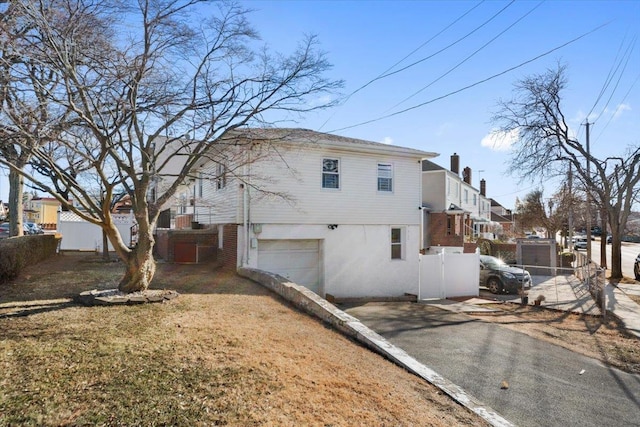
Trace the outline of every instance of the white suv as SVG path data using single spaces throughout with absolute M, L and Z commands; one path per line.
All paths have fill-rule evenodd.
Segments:
M 578 237 L 573 239 L 574 245 L 574 250 L 578 250 L 582 249 L 586 250 L 588 242 L 586 237 Z

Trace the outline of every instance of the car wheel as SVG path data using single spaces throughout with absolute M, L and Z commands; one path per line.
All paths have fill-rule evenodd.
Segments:
M 636 263 L 634 267 L 634 271 L 635 277 L 636 280 L 640 281 L 640 264 Z
M 502 285 L 500 281 L 498 279 L 494 278 L 490 278 L 487 283 L 488 288 L 491 293 L 496 294 L 500 293 L 502 290 Z

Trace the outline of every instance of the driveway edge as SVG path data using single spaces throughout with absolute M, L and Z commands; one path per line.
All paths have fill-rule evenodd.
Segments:
M 240 267 L 237 271 L 239 275 L 260 284 L 273 291 L 302 310 L 316 317 L 329 324 L 347 336 L 359 342 L 384 357 L 437 387 L 458 403 L 464 406 L 482 418 L 493 426 L 500 427 L 515 426 L 513 424 L 458 386 L 426 366 L 422 364 L 398 347 L 394 346 L 381 336 L 361 323 L 358 319 L 346 313 L 308 289 L 302 286 L 298 285 L 279 275 L 252 268 Z

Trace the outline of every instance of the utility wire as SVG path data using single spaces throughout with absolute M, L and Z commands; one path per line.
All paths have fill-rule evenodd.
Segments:
M 537 56 L 505 70 L 451 92 L 405 109 L 389 114 L 352 125 L 332 130 L 327 133 L 332 133 L 357 127 L 402 114 L 446 98 L 496 78 L 537 60 L 581 39 L 595 32 L 609 24 L 609 21 L 583 34 Z
M 634 38 L 631 44 L 627 47 L 626 56 L 626 60 L 622 69 L 619 74 L 615 85 L 605 105 L 594 121 L 594 122 L 598 120 L 607 109 L 616 91 L 623 76 L 627 66 L 631 58 L 631 54 L 633 51 L 634 46 L 635 48 L 636 39 Z M 616 68 L 616 73 L 625 58 L 623 56 L 618 64 Z
M 436 38 L 452 27 L 477 8 L 485 1 L 483 0 L 477 4 L 453 21 L 437 33 L 394 64 L 381 73 L 377 76 L 356 89 L 344 98 L 344 100 L 339 104 L 343 105 L 354 95 L 378 80 L 385 78 L 390 71 Z M 336 112 L 335 112 L 318 128 L 321 129 L 335 116 Z M 453 44 L 449 46 L 450 48 Z
M 599 94 L 598 94 L 597 98 L 592 107 L 586 116 L 588 118 L 592 113 L 600 101 L 612 79 L 620 63 L 618 58 L 621 54 L 622 49 L 624 45 L 625 40 L 623 39 L 620 44 L 617 51 L 614 61 L 604 82 Z M 618 64 L 616 68 L 616 63 Z
M 621 101 L 620 104 L 623 104 L 626 99 L 632 90 L 633 88 L 640 79 L 640 74 L 638 74 L 638 75 Z M 615 113 L 611 115 L 611 116 L 604 126 L 596 139 L 597 141 L 601 137 L 605 130 L 608 126 L 615 116 Z
M 385 111 L 385 113 L 396 108 L 397 107 L 416 96 L 425 90 L 451 73 L 489 45 L 524 19 L 539 7 L 544 1 L 543 0 L 514 22 L 498 34 L 465 58 L 453 67 L 428 84 L 396 104 Z
M 372 80 L 374 81 L 394 75 L 425 61 L 432 58 L 437 55 L 452 47 L 470 36 L 484 27 L 501 14 L 515 2 L 515 0 L 512 1 L 491 17 L 478 26 L 468 33 L 443 48 L 428 56 L 412 63 L 395 71 L 384 74 L 376 79 Z
M 388 73 L 411 56 L 461 20 L 478 7 L 485 1 L 483 0 L 460 16 L 453 21 L 448 25 L 418 47 L 374 78 L 358 88 L 348 95 L 344 102 L 345 102 L 353 95 L 375 82 L 379 80 L 394 74 L 419 63 L 432 57 L 444 50 L 448 49 L 471 34 L 471 33 L 455 42 L 438 52 L 411 64 L 401 69 L 389 74 Z M 507 8 L 505 6 L 498 14 Z M 507 7 L 513 3 L 512 1 Z

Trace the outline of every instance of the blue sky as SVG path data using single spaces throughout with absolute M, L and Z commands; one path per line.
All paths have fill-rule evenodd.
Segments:
M 510 98 L 515 80 L 556 67 L 558 61 L 567 65 L 568 89 L 564 94 L 563 107 L 568 120 L 580 139 L 584 141 L 584 124 L 587 114 L 592 111 L 589 122 L 593 122 L 591 143 L 594 154 L 602 156 L 622 154 L 626 146 L 640 144 L 640 48 L 637 44 L 640 15 L 639 1 L 354 1 L 244 1 L 243 5 L 254 10 L 249 18 L 271 50 L 290 53 L 305 34 L 316 34 L 333 67 L 329 76 L 345 81 L 342 104 L 333 109 L 311 114 L 288 125 L 441 153 L 435 162 L 448 168 L 450 155 L 455 152 L 461 156 L 460 167 L 471 167 L 474 187 L 482 177 L 487 181 L 487 193 L 508 208 L 514 207 L 515 199 L 538 187 L 539 183 L 517 183 L 517 178 L 505 175 L 510 155 L 508 147 L 496 147 L 487 137 L 492 130 L 491 118 L 498 100 Z M 579 40 L 514 70 L 453 95 L 446 95 L 519 65 L 602 26 Z M 596 103 L 612 69 L 619 63 L 625 49 L 632 49 L 626 68 L 615 71 L 613 80 Z M 347 96 L 388 70 L 394 71 L 415 62 L 419 63 L 393 75 L 373 82 L 344 101 Z M 5 177 L 0 177 L 0 199 L 7 200 L 8 186 Z M 389 118 L 381 117 L 412 107 L 417 107 Z M 544 194 L 549 195 L 556 189 L 548 182 Z

